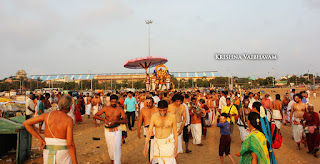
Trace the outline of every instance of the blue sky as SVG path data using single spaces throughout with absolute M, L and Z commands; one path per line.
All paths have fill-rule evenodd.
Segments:
M 314 0 L 272 0 L 268 1 L 252 0 L 223 0 L 193 0 L 162 1 L 148 0 L 107 0 L 103 1 L 91 0 L 48 1 L 36 0 L 23 1 L 13 0 L 0 0 L 0 40 L 1 70 L 0 79 L 13 75 L 20 69 L 25 69 L 28 74 L 90 73 L 144 72 L 141 70 L 130 70 L 123 67 L 124 62 L 129 59 L 148 55 L 148 28 L 144 21 L 148 19 L 154 20 L 151 26 L 151 55 L 168 57 L 167 67 L 173 72 L 182 71 L 218 71 L 220 75 L 225 76 L 233 75 L 243 77 L 251 76 L 262 77 L 273 75 L 300 74 L 307 72 L 316 73 L 320 70 L 319 62 L 320 24 L 320 1 Z M 225 54 L 234 53 L 238 54 L 247 53 L 277 54 L 279 58 L 275 61 L 255 61 L 241 60 L 233 61 L 227 60 L 223 61 L 214 59 L 214 53 L 221 53 Z

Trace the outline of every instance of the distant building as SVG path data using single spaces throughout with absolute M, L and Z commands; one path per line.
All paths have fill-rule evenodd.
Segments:
M 32 79 L 38 79 L 42 81 L 66 82 L 74 81 L 75 82 L 79 82 L 83 80 L 90 80 L 95 79 L 99 81 L 97 82 L 108 82 L 112 80 L 113 81 L 121 82 L 126 79 L 127 80 L 139 81 L 140 80 L 145 80 L 145 74 L 143 73 L 107 73 L 103 74 L 71 74 L 49 75 L 31 75 L 27 78 Z M 184 79 L 191 79 L 195 80 L 196 79 L 205 77 L 209 80 L 219 76 L 218 72 L 216 71 L 206 71 L 202 72 L 170 72 L 171 76 L 172 75 L 179 80 Z
M 12 83 L 13 82 L 20 81 L 20 78 L 25 79 L 27 79 L 27 73 L 23 70 L 18 70 L 16 74 L 16 76 L 11 76 L 5 79 L 4 82 Z
M 275 83 L 276 86 L 285 86 L 289 83 L 286 81 L 278 81 L 278 79 Z
M 22 78 L 25 79 L 27 78 L 27 73 L 23 70 L 19 70 L 18 72 L 17 70 L 16 77 L 18 79 Z

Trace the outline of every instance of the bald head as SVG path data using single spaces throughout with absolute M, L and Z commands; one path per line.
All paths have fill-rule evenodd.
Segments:
M 72 98 L 72 97 L 68 95 L 65 95 L 61 97 L 59 101 L 59 108 L 60 112 L 61 110 L 65 110 L 69 111 L 73 103 Z
M 313 113 L 314 111 L 314 106 L 312 104 L 308 104 L 308 111 L 309 113 Z

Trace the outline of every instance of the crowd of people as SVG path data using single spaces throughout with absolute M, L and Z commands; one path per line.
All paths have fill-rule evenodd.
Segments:
M 26 104 L 26 120 L 24 124 L 27 130 L 40 141 L 45 164 L 52 162 L 61 163 L 77 163 L 76 150 L 73 138 L 73 128 L 77 122 L 81 122 L 84 116 L 88 117 L 93 116 L 93 126 L 99 126 L 103 121 L 106 142 L 111 163 L 121 163 L 121 145 L 126 143 L 127 130 L 134 131 L 136 126 L 137 137 L 141 139 L 141 128 L 145 139 L 144 149 L 142 153 L 150 163 L 175 163 L 179 153 L 191 153 L 188 140 L 192 139 L 192 145 L 203 146 L 202 140 L 207 140 L 207 127 L 219 127 L 221 135 L 218 154 L 223 164 L 225 155 L 234 163 L 230 150 L 231 140 L 235 137 L 240 137 L 242 142 L 241 149 L 234 155 L 240 157 L 240 163 L 277 163 L 273 149 L 281 147 L 281 133 L 281 126 L 291 124 L 292 137 L 297 144 L 297 150 L 303 144 L 307 145 L 309 152 L 316 157 L 319 149 L 319 115 L 314 110 L 314 106 L 309 103 L 310 92 L 304 91 L 296 94 L 293 88 L 290 93 L 284 94 L 282 100 L 280 94 L 275 94 L 274 101 L 268 92 L 262 96 L 260 92 L 255 93 L 247 91 L 219 91 L 215 90 L 205 91 L 160 91 L 150 92 L 146 91 L 138 92 L 120 92 L 104 94 L 95 93 L 93 97 L 88 94 L 84 95 L 81 93 L 74 98 L 71 93 L 63 95 L 61 93 L 40 95 L 30 94 Z M 239 128 L 240 134 L 234 134 L 234 128 Z M 57 110 L 52 110 L 52 105 L 56 105 Z M 44 140 L 40 135 L 44 129 Z M 32 125 L 37 125 L 38 131 Z M 137 118 L 138 125 L 134 126 Z

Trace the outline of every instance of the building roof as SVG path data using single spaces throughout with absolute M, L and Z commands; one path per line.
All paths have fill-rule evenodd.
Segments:
M 52 80 L 59 79 L 64 78 L 62 77 L 67 77 L 71 80 L 87 80 L 94 79 L 95 74 L 63 74 L 61 75 L 31 75 L 27 78 L 32 79 L 38 79 L 42 81 Z
M 51 75 L 31 75 L 27 78 L 32 79 L 38 79 L 42 81 L 52 80 L 59 79 L 64 78 L 62 77 L 67 77 L 71 80 L 89 80 L 94 79 L 95 76 L 108 75 L 142 75 L 145 73 L 104 73 L 100 74 L 69 74 Z M 219 75 L 220 74 L 216 71 L 205 71 L 203 72 L 170 72 L 174 77 L 179 78 L 197 78 L 206 76 L 207 77 L 218 77 Z

